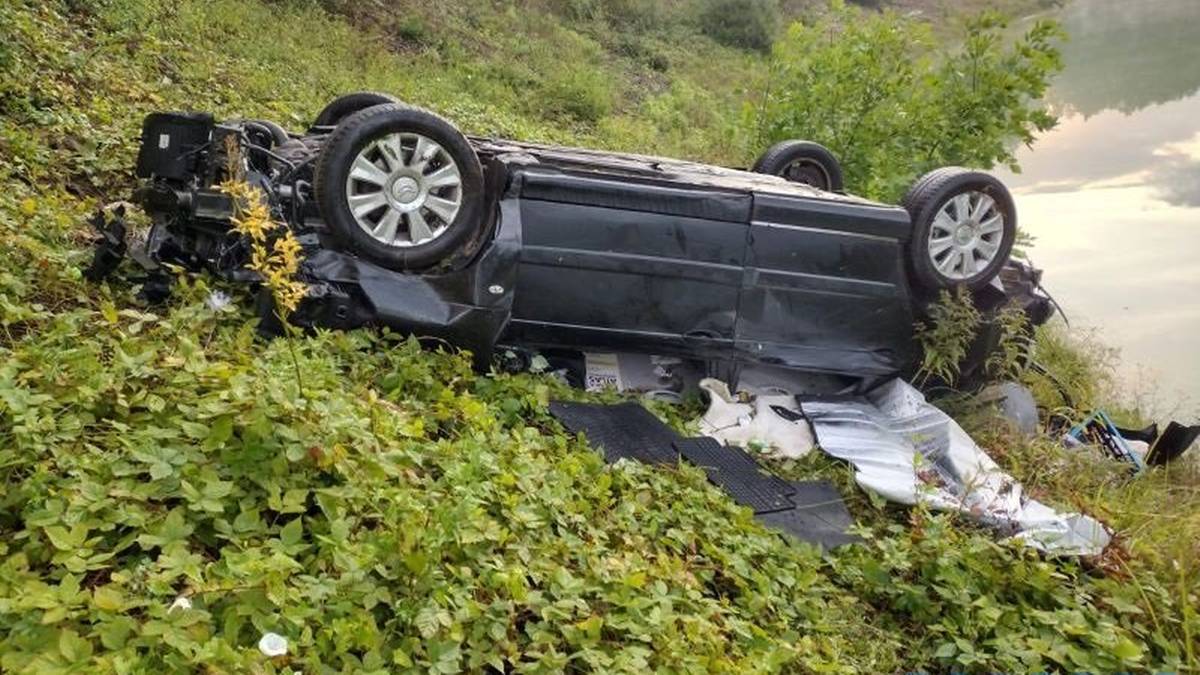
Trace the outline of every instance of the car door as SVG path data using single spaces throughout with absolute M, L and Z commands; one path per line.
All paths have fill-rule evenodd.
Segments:
M 606 350 L 629 349 L 653 353 L 702 352 L 732 347 L 751 203 L 750 193 L 701 188 L 638 177 L 532 168 L 517 172 L 513 180 L 519 180 L 522 243 L 510 333 L 524 343 Z
M 884 375 L 904 368 L 914 356 L 912 307 L 904 266 L 904 251 L 910 228 L 909 216 L 903 209 L 846 198 L 808 198 L 756 192 L 749 232 L 745 287 L 742 292 L 735 339 L 736 350 L 749 358 L 803 369 L 862 375 Z

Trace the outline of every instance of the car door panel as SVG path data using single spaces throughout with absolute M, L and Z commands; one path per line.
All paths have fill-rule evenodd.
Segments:
M 562 190 L 552 190 L 554 176 L 537 175 L 521 198 L 522 244 L 511 330 L 525 341 L 623 349 L 652 343 L 675 349 L 698 342 L 731 346 L 742 279 L 750 195 L 675 188 L 658 185 L 564 176 Z M 745 217 L 740 223 L 721 219 Z
M 846 203 L 756 195 L 746 260 L 746 283 L 741 294 L 735 341 L 738 351 L 749 358 L 800 368 L 838 372 L 887 373 L 900 369 L 912 357 L 912 309 L 903 264 L 904 246 L 909 228 L 907 214 L 900 209 Z

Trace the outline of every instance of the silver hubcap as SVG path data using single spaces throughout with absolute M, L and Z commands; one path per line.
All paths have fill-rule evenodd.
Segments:
M 928 245 L 930 260 L 939 272 L 947 278 L 961 280 L 971 278 L 994 261 L 1000 248 L 1004 227 L 1004 216 L 994 200 L 988 195 L 978 191 L 968 191 L 955 196 L 943 205 L 933 220 Z
M 432 139 L 417 133 L 392 133 L 368 143 L 354 158 L 345 186 L 347 202 L 358 225 L 375 239 L 390 246 L 409 247 L 433 241 L 446 232 L 458 213 L 463 201 L 462 180 L 459 168 L 445 148 Z

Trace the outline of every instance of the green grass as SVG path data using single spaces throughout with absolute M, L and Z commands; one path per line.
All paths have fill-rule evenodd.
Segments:
M 76 0 L 0 4 L 0 391 L 0 669 L 9 672 L 337 672 L 467 669 L 685 671 L 1097 670 L 1197 670 L 1198 478 L 1194 462 L 1135 478 L 1088 452 L 1065 452 L 1050 439 L 1025 443 L 985 419 L 963 418 L 974 435 L 1041 500 L 1097 514 L 1118 529 L 1120 546 L 1100 561 L 1055 561 L 996 540 L 963 519 L 881 504 L 853 486 L 847 466 L 820 455 L 777 467 L 792 477 L 826 476 L 839 483 L 868 543 L 827 556 L 770 534 L 693 470 L 604 465 L 582 441 L 566 436 L 545 410 L 551 396 L 581 397 L 545 377 L 474 375 L 462 355 L 425 351 L 395 336 L 328 332 L 286 343 L 258 341 L 248 311 L 207 309 L 211 280 L 184 281 L 168 307 L 140 307 L 128 278 L 97 288 L 81 281 L 90 236 L 81 222 L 98 203 L 126 195 L 141 115 L 162 108 L 207 109 L 222 115 L 264 116 L 299 128 L 336 92 L 381 89 L 445 113 L 470 131 L 744 163 L 750 150 L 740 117 L 753 100 L 762 58 L 714 44 L 674 13 L 648 22 L 597 14 L 592 4 L 399 3 L 394 25 L 353 6 L 337 14 L 300 2 Z M 1100 359 L 1052 329 L 1041 336 L 1039 354 L 1060 375 L 1080 407 L 1112 406 L 1115 391 Z M 268 660 L 253 645 L 268 630 L 289 638 L 289 656 Z M 675 425 L 684 425 L 698 407 L 654 409 Z M 1044 404 L 1063 407 L 1046 382 L 1032 382 Z M 180 595 L 191 599 L 192 610 L 170 609 Z

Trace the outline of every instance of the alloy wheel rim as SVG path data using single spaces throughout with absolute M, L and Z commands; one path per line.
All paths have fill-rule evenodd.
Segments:
M 955 195 L 943 204 L 933 219 L 928 242 L 928 252 L 931 263 L 944 277 L 955 280 L 965 280 L 975 276 L 995 260 L 1000 250 L 1004 229 L 1004 215 L 994 199 L 984 192 L 971 190 Z
M 405 248 L 430 243 L 445 234 L 461 209 L 463 198 L 461 170 L 448 151 L 433 139 L 418 133 L 397 132 L 388 134 L 368 142 L 354 157 L 345 185 L 346 200 L 356 222 L 369 236 L 386 245 Z

